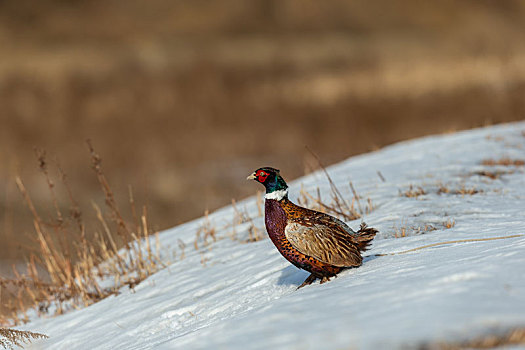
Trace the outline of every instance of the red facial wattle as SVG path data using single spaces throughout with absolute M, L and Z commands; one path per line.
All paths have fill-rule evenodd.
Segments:
M 256 174 L 257 178 L 260 183 L 264 183 L 269 175 L 269 174 L 263 171 L 261 171 Z

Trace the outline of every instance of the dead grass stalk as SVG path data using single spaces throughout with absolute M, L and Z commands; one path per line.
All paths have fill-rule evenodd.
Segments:
M 106 209 L 104 213 L 96 203 L 92 203 L 103 233 L 92 232 L 92 239 L 87 239 L 86 228 L 82 216 L 67 181 L 67 176 L 57 164 L 62 185 L 66 188 L 71 208 L 67 217 L 60 209 L 54 183 L 50 175 L 45 151 L 37 150 L 37 156 L 41 171 L 46 179 L 55 216 L 49 223 L 42 220 L 21 178 L 16 177 L 16 183 L 23 198 L 33 217 L 34 230 L 39 247 L 37 252 L 30 255 L 23 273 L 14 268 L 14 278 L 8 279 L 0 278 L 0 288 L 8 294 L 4 306 L 9 310 L 8 314 L 0 316 L 0 324 L 14 325 L 28 320 L 27 309 L 35 309 L 39 315 L 52 311 L 56 314 L 61 314 L 72 308 L 84 307 L 115 293 L 124 285 L 132 288 L 148 276 L 163 267 L 160 257 L 160 244 L 157 233 L 153 233 L 148 226 L 147 211 L 144 206 L 139 219 L 131 188 L 129 197 L 133 219 L 132 226 L 126 223 L 117 205 L 114 195 L 101 167 L 101 158 L 95 151 L 92 145 L 88 140 L 88 148 L 91 155 L 92 166 L 105 196 Z M 111 287 L 102 287 L 100 283 L 102 279 L 114 280 Z M 155 247 L 151 244 L 155 237 Z M 121 240 L 116 242 L 115 236 Z
M 49 338 L 48 336 L 40 333 L 19 330 L 7 328 L 0 328 L 0 344 L 4 349 L 8 349 L 13 350 L 17 347 L 23 348 L 23 344 L 31 343 L 32 340 Z

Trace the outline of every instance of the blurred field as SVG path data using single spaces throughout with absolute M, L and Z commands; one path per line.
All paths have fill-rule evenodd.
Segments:
M 297 177 L 315 165 L 304 146 L 313 149 L 327 164 L 404 139 L 525 118 L 525 1 L 420 1 L 301 1 L 297 0 L 151 1 L 3 0 L 0 9 L 0 260 L 20 259 L 32 243 L 27 237 L 33 223 L 14 184 L 14 175 L 20 175 L 44 217 L 52 211 L 44 178 L 39 173 L 33 147 L 41 147 L 59 159 L 86 217 L 93 216 L 90 201 L 104 202 L 89 165 L 89 157 L 84 140 L 89 137 L 102 157 L 105 170 L 123 208 L 127 205 L 128 184 L 133 186 L 137 202 L 148 204 L 150 221 L 157 229 L 167 228 L 251 194 L 257 189 L 243 179 L 256 167 L 270 165 L 280 168 L 288 180 Z

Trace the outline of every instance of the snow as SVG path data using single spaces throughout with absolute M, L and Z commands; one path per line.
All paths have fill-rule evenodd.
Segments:
M 35 319 L 23 328 L 47 334 L 50 338 L 28 346 L 33 349 L 264 349 L 268 348 L 313 349 L 359 348 L 363 349 L 416 347 L 421 344 L 435 341 L 468 339 L 492 330 L 501 331 L 525 324 L 525 237 L 446 244 L 399 255 L 375 256 L 447 241 L 509 236 L 525 233 L 525 179 L 523 166 L 481 166 L 484 159 L 525 159 L 525 122 L 422 138 L 400 143 L 375 152 L 354 157 L 326 169 L 345 197 L 351 199 L 350 180 L 363 200 L 370 197 L 375 209 L 362 219 L 380 231 L 361 267 L 345 271 L 324 285 L 318 283 L 295 290 L 309 274 L 294 267 L 281 257 L 269 239 L 248 243 L 231 240 L 235 211 L 230 205 L 209 215 L 209 224 L 217 229 L 217 241 L 196 251 L 193 247 L 196 231 L 206 223 L 204 218 L 168 230 L 159 235 L 165 251 L 178 250 L 178 256 L 169 265 L 131 290 L 123 289 L 120 295 L 110 297 L 89 307 L 52 318 Z M 323 198 L 329 198 L 330 187 L 324 173 L 318 172 L 290 182 L 290 199 L 296 200 L 302 187 L 313 195 L 319 186 Z M 255 197 L 237 203 L 237 208 L 247 213 L 261 232 L 265 232 L 263 218 L 259 217 Z M 240 240 L 247 239 L 250 222 L 235 226 L 235 233 Z M 423 188 L 426 194 L 411 198 L 400 195 L 411 186 Z M 443 185 L 450 190 L 477 189 L 475 194 L 439 193 Z M 478 174 L 482 171 L 503 172 L 496 180 Z M 185 258 L 180 260 L 179 239 L 186 243 Z M 238 186 L 258 186 L 241 178 Z M 396 238 L 402 228 L 406 228 L 406 237 Z M 361 220 L 347 223 L 356 230 Z M 446 228 L 445 222 L 456 223 L 452 228 Z M 436 228 L 424 233 L 426 227 Z M 387 181 L 381 180 L 378 170 Z M 280 171 L 286 177 L 286 168 Z

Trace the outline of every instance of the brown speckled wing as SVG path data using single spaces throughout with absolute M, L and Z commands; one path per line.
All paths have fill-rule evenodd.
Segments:
M 310 215 L 300 218 L 296 218 L 289 221 L 285 228 L 285 235 L 294 248 L 306 255 L 311 256 L 325 263 L 340 267 L 347 267 L 360 266 L 363 261 L 358 248 L 353 242 L 352 237 L 353 231 L 345 224 L 337 219 L 322 213 L 310 211 Z

